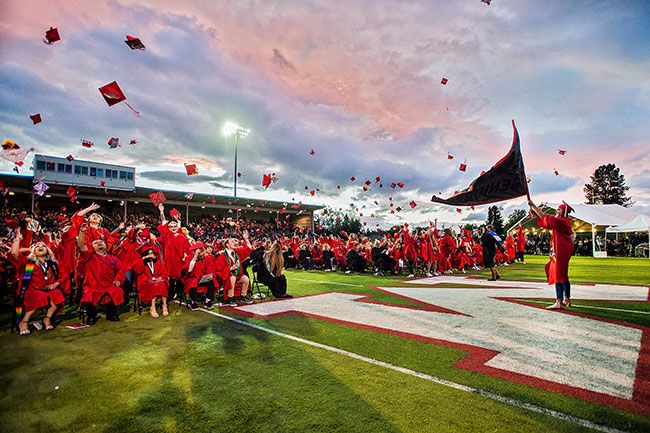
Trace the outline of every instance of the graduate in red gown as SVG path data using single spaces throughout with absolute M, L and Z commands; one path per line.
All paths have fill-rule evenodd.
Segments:
M 146 243 L 140 246 L 137 250 L 142 259 L 131 262 L 131 266 L 137 277 L 137 282 L 138 294 L 140 302 L 145 304 L 151 302 L 150 311 L 150 315 L 155 318 L 159 317 L 156 308 L 156 299 L 160 298 L 162 302 L 162 315 L 165 316 L 169 315 L 167 301 L 169 281 L 167 273 L 163 263 L 158 260 L 154 249 L 150 244 Z
M 83 271 L 83 280 L 81 304 L 88 313 L 87 318 L 88 324 L 93 324 L 96 320 L 96 306 L 104 303 L 108 305 L 106 318 L 111 321 L 119 321 L 119 310 L 117 306 L 122 304 L 124 300 L 124 295 L 121 287 L 125 277 L 121 262 L 117 257 L 107 253 L 107 247 L 103 240 L 97 238 L 91 245 L 92 251 L 86 246 L 85 235 L 88 229 L 88 225 L 84 224 L 80 227 L 77 242 L 77 246 L 80 252 L 79 261 Z
M 520 223 L 517 231 L 516 238 L 516 255 L 517 259 L 523 264 L 525 264 L 525 260 L 524 257 L 526 241 L 525 234 L 523 228 Z
M 439 265 L 440 271 L 450 274 L 452 273 L 452 268 L 451 263 L 452 255 L 456 249 L 456 242 L 452 236 L 452 232 L 450 228 L 446 228 L 444 231 L 444 235 L 439 241 L 439 246 L 442 257 L 442 259 Z
M 19 228 L 10 251 L 11 260 L 16 264 L 18 287 L 17 298 L 20 302 L 24 313 L 18 325 L 20 335 L 30 335 L 29 320 L 36 310 L 47 307 L 46 315 L 43 321 L 46 330 L 54 330 L 54 317 L 58 309 L 66 301 L 60 287 L 62 279 L 59 275 L 58 267 L 51 251 L 44 242 L 37 242 L 31 247 L 28 257 L 20 252 L 20 243 L 22 238 Z
M 165 217 L 164 210 L 164 206 L 161 202 L 158 207 L 160 211 L 161 223 L 157 228 L 161 236 L 160 238 L 163 250 L 163 258 L 166 269 L 170 279 L 170 297 L 180 294 L 184 290 L 181 278 L 186 256 L 190 256 L 190 245 L 187 238 L 180 229 L 180 222 L 173 220 L 168 222 Z
M 560 309 L 570 306 L 570 283 L 568 273 L 570 259 L 574 252 L 574 244 L 573 233 L 571 227 L 571 220 L 568 215 L 573 210 L 569 205 L 564 202 L 558 206 L 555 216 L 545 214 L 529 199 L 529 204 L 531 212 L 537 219 L 537 223 L 539 227 L 552 230 L 550 253 L 550 262 L 546 265 L 548 284 L 555 284 L 556 292 L 556 303 L 546 308 L 551 309 Z
M 249 278 L 244 274 L 238 252 L 239 247 L 237 238 L 230 238 L 225 241 L 225 249 L 218 254 L 216 264 L 216 275 L 222 285 L 224 292 L 224 300 L 234 300 L 239 303 L 250 304 L 254 302 L 247 296 L 250 283 Z M 235 297 L 235 290 L 237 283 L 241 287 L 239 296 Z

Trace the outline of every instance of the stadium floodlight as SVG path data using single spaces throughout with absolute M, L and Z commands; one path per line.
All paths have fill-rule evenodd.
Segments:
M 223 133 L 225 137 L 234 136 L 235 152 L 234 160 L 233 183 L 233 197 L 237 198 L 237 166 L 238 144 L 239 139 L 246 139 L 250 133 L 250 129 L 242 126 L 237 123 L 227 121 L 223 127 Z
M 238 124 L 233 122 L 228 121 L 224 124 L 223 128 L 223 132 L 224 136 L 229 137 L 233 135 L 237 132 L 240 127 Z

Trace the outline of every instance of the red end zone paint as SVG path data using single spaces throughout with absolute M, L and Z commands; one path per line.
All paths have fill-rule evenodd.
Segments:
M 228 310 L 243 316 L 259 319 L 266 319 L 286 315 L 294 315 L 311 318 L 364 330 L 368 330 L 435 345 L 467 351 L 467 355 L 454 364 L 454 367 L 537 388 L 542 390 L 564 395 L 642 415 L 650 416 L 650 328 L 614 321 L 579 313 L 560 310 L 568 314 L 573 314 L 595 320 L 638 329 L 642 331 L 641 345 L 637 362 L 636 375 L 633 390 L 633 398 L 630 400 L 530 376 L 484 365 L 500 352 L 481 347 L 426 337 L 420 335 L 374 326 L 356 323 L 298 311 L 284 311 L 279 313 L 260 315 L 228 307 Z M 418 305 L 418 307 L 372 301 L 372 295 L 342 292 L 363 297 L 354 301 L 409 309 L 413 309 L 453 314 L 468 315 L 382 290 L 372 286 L 371 289 L 392 295 Z M 521 304 L 527 307 L 540 308 L 544 307 L 531 305 L 517 299 L 503 297 L 494 299 Z M 321 292 L 310 296 L 325 294 L 332 292 Z M 508 287 L 497 287 L 501 289 L 511 289 Z M 650 289 L 648 295 L 650 300 Z

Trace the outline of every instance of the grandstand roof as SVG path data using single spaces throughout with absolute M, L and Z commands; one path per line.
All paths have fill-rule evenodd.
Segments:
M 163 192 L 167 199 L 166 203 L 170 205 L 180 205 L 194 207 L 201 207 L 221 209 L 252 208 L 258 207 L 264 210 L 279 210 L 285 207 L 287 213 L 293 214 L 303 211 L 311 212 L 325 208 L 321 205 L 300 204 L 297 210 L 293 208 L 293 202 L 287 204 L 282 202 L 251 198 L 226 196 L 213 194 L 208 194 L 189 191 L 183 191 L 138 187 L 133 191 L 116 190 L 111 188 L 91 187 L 80 186 L 77 197 L 81 199 L 98 200 L 104 200 L 111 199 L 137 203 L 141 202 L 145 203 L 149 201 L 149 194 L 159 191 Z M 34 176 L 6 174 L 0 174 L 0 177 L 11 191 L 18 193 L 31 194 L 34 181 Z M 49 187 L 47 194 L 54 197 L 67 197 L 66 191 L 68 187 L 74 185 L 48 182 Z M 190 201 L 184 196 L 193 192 L 193 197 Z

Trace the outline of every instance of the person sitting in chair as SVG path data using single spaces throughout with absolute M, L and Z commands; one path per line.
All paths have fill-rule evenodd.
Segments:
M 133 263 L 133 270 L 137 276 L 138 297 L 141 303 L 145 304 L 151 301 L 150 312 L 151 317 L 157 318 L 159 316 L 156 310 L 156 302 L 157 298 L 161 298 L 162 304 L 162 315 L 165 316 L 169 315 L 167 303 L 169 280 L 164 264 L 158 261 L 153 247 L 149 244 L 145 243 L 136 250 L 142 256 L 142 259 Z
M 29 324 L 30 318 L 36 310 L 47 307 L 46 315 L 43 321 L 46 330 L 54 330 L 54 316 L 60 307 L 65 301 L 63 294 L 59 287 L 65 275 L 59 275 L 58 268 L 51 251 L 44 242 L 36 242 L 30 249 L 30 253 L 26 258 L 20 251 L 20 242 L 22 237 L 18 228 L 10 253 L 20 274 L 19 283 L 19 292 L 17 306 L 21 304 L 25 312 L 18 324 L 19 335 L 30 335 Z
M 280 246 L 278 242 L 274 242 L 266 253 L 264 253 L 262 263 L 256 267 L 257 271 L 257 276 L 260 282 L 268 287 L 275 298 L 291 298 L 292 296 L 287 294 L 287 283 L 285 275 L 283 274 L 284 260 Z
M 248 296 L 248 291 L 250 284 L 249 278 L 244 274 L 239 256 L 237 252 L 238 242 L 236 238 L 230 238 L 225 241 L 225 249 L 217 255 L 216 266 L 216 270 L 215 274 L 222 283 L 225 294 L 224 298 L 228 300 L 234 300 L 238 303 L 252 304 L 253 300 Z M 241 290 L 240 295 L 236 300 L 234 295 L 237 282 L 241 285 Z

